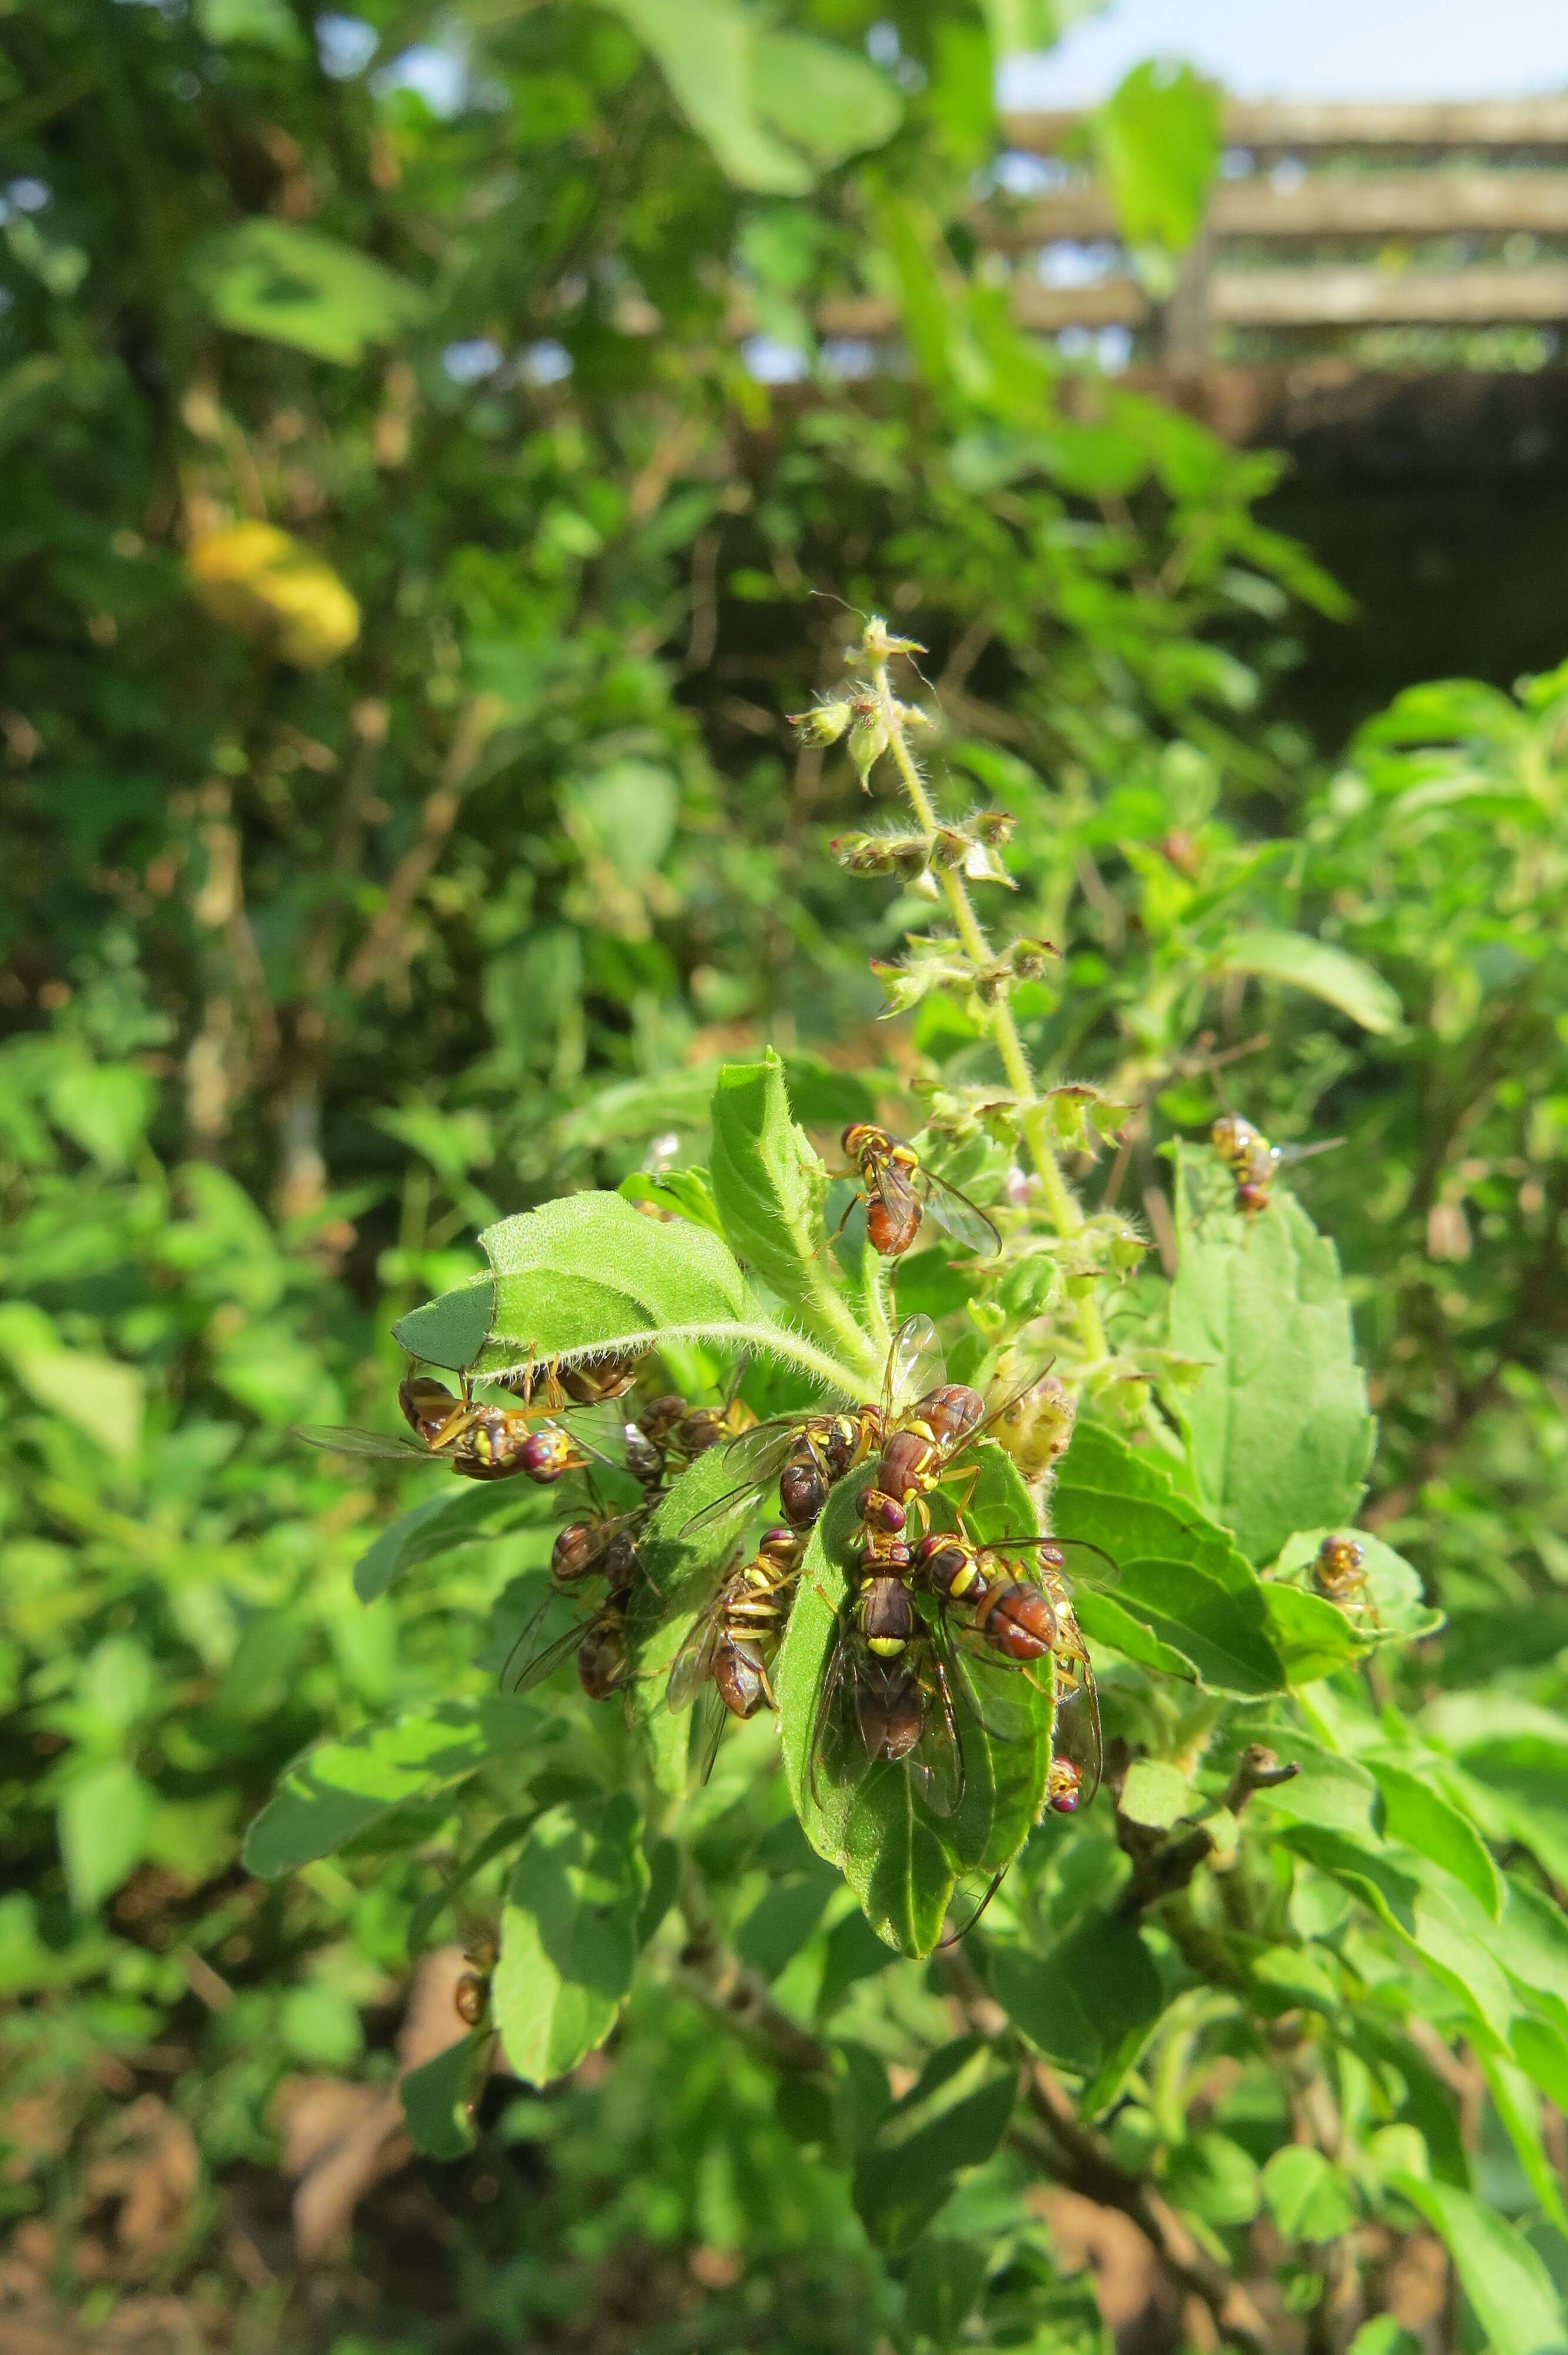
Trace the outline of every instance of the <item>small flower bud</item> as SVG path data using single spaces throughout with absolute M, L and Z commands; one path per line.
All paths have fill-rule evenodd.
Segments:
M 1000 809 L 980 812 L 974 821 L 975 829 L 980 840 L 991 847 L 1001 847 L 1010 840 L 1016 829 L 1016 820 L 1012 814 Z
M 828 746 L 837 741 L 850 726 L 853 713 L 852 705 L 846 700 L 822 698 L 806 711 L 789 716 L 789 724 L 799 731 L 803 742 L 821 747 Z
M 1032 981 L 1043 978 L 1049 961 L 1061 954 L 1053 944 L 1041 939 L 1022 938 L 1013 943 L 1009 954 L 1012 972 L 1019 979 Z
M 870 774 L 877 761 L 887 749 L 888 733 L 885 720 L 874 703 L 868 709 L 862 706 L 856 706 L 856 716 L 849 735 L 849 751 L 858 771 L 863 790 L 870 791 Z
M 864 631 L 863 643 L 864 657 L 869 664 L 881 664 L 894 655 L 924 653 L 927 649 L 914 639 L 890 634 L 884 618 L 874 615 L 869 621 Z

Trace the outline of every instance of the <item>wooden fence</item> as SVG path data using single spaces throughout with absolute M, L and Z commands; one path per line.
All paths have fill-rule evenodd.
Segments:
M 998 200 L 978 215 L 977 236 L 1007 272 L 1020 323 L 1043 333 L 1117 326 L 1135 331 L 1141 356 L 1177 368 L 1202 368 L 1229 331 L 1261 330 L 1298 351 L 1344 346 L 1346 329 L 1425 327 L 1460 331 L 1520 325 L 1553 329 L 1568 323 L 1568 98 L 1470 104 L 1232 104 L 1225 118 L 1226 169 L 1213 193 L 1207 223 L 1170 302 L 1156 307 L 1123 262 L 1073 284 L 1044 265 L 1065 248 L 1115 244 L 1118 228 L 1107 198 L 1086 174 L 1065 168 L 1062 185 L 1029 202 Z M 1012 150 L 1054 158 L 1069 143 L 1078 118 L 1057 112 L 1011 115 L 1005 133 Z M 827 305 L 820 324 L 831 335 L 874 337 L 892 331 L 890 306 L 871 298 Z M 1562 258 L 1536 249 L 1562 242 Z

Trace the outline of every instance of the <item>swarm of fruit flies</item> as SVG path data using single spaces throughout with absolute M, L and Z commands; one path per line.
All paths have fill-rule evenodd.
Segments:
M 549 1592 L 515 1645 L 505 1678 L 511 1691 L 528 1691 L 574 1656 L 582 1689 L 597 1701 L 624 1689 L 632 1668 L 628 1628 L 635 1599 L 650 1591 L 642 1548 L 650 1516 L 673 1481 L 701 1455 L 718 1447 L 735 1482 L 683 1526 L 681 1535 L 778 1513 L 759 1539 L 726 1555 L 669 1670 L 665 1697 L 672 1711 L 702 1710 L 698 1774 L 707 1777 L 726 1725 L 778 1707 L 770 1674 L 799 1583 L 807 1540 L 838 1484 L 858 1475 L 857 1540 L 815 1705 L 809 1752 L 811 1787 L 856 1785 L 878 1768 L 903 1774 L 933 1813 L 948 1817 L 962 1805 L 974 1739 L 1025 1740 L 1036 1722 L 1028 1688 L 1048 1693 L 1055 1712 L 1046 1806 L 1066 1816 L 1093 1798 L 1101 1775 L 1100 1719 L 1094 1673 L 1072 1605 L 1064 1541 L 1033 1528 L 986 1541 L 965 1521 L 987 1438 L 1009 1450 L 1027 1481 L 1044 1482 L 1072 1432 L 1072 1401 L 1056 1380 L 1036 1373 L 993 1405 L 975 1388 L 946 1380 L 935 1327 L 916 1315 L 892 1336 L 879 1398 L 840 1412 L 805 1410 L 758 1422 L 735 1391 L 716 1407 L 668 1392 L 631 1401 L 641 1359 L 625 1353 L 568 1367 L 543 1359 L 503 1379 L 504 1405 L 477 1400 L 466 1376 L 456 1393 L 429 1373 L 410 1373 L 397 1392 L 413 1440 L 337 1427 L 306 1426 L 296 1434 L 314 1446 L 378 1459 L 442 1461 L 459 1476 L 555 1484 L 572 1472 L 587 1477 L 588 1509 L 564 1522 L 552 1547 Z M 989 1216 L 925 1168 L 914 1150 L 873 1124 L 855 1123 L 843 1134 L 874 1249 L 893 1260 L 910 1249 L 927 1209 L 967 1250 L 995 1251 L 1001 1240 Z M 606 1505 L 592 1480 L 600 1464 L 630 1475 L 641 1494 L 630 1509 Z M 580 1606 L 565 1633 L 547 1634 L 548 1614 L 563 1597 Z

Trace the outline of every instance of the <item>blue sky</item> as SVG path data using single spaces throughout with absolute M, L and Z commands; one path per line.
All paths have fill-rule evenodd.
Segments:
M 1112 0 L 1103 14 L 1075 27 L 1048 58 L 1015 60 L 1005 71 L 1005 94 L 1010 104 L 1075 105 L 1097 101 L 1139 59 L 1161 53 L 1190 59 L 1239 97 L 1456 99 L 1530 95 L 1568 90 L 1568 0 Z

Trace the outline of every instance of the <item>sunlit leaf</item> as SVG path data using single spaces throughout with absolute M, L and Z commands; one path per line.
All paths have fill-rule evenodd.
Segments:
M 636 1804 L 624 1791 L 605 1798 L 577 1800 L 553 1807 L 536 1820 L 517 1859 L 503 1902 L 501 1948 L 492 1981 L 492 2005 L 508 2064 L 525 2083 L 543 2086 L 564 2075 L 609 2035 L 631 1983 L 637 1961 L 639 1916 L 650 1881 Z

